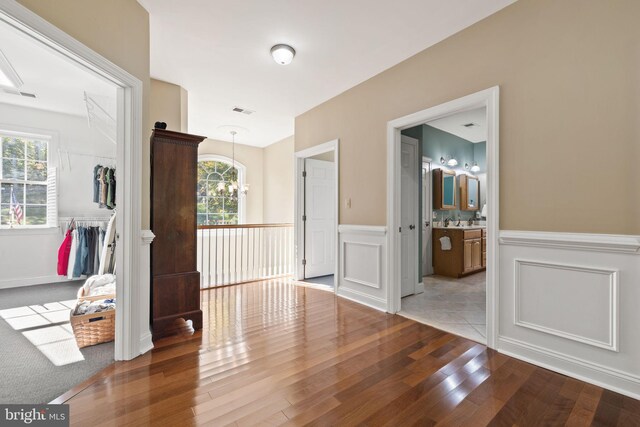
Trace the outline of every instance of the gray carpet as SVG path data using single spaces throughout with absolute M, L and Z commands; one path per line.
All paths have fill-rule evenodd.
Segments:
M 310 283 L 324 285 L 332 287 L 334 286 L 334 275 L 325 275 L 327 276 L 322 276 L 311 278 L 305 278 L 303 281 L 307 283 Z
M 0 403 L 47 403 L 93 375 L 113 362 L 114 349 L 113 342 L 89 347 L 78 350 L 75 341 L 70 340 L 69 308 L 60 302 L 71 305 L 76 296 L 77 289 L 82 285 L 83 281 L 32 286 L 0 290 Z

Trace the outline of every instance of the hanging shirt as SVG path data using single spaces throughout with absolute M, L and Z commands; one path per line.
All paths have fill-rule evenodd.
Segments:
M 58 251 L 58 255 L 57 274 L 63 276 L 67 275 L 69 259 L 73 237 L 72 239 L 72 231 L 70 228 L 66 233 L 65 237 Z
M 67 269 L 67 275 L 68 279 L 73 279 L 73 272 L 74 270 L 77 251 L 78 240 L 78 236 L 77 229 L 72 230 L 72 242 L 69 257 L 69 261 Z
M 100 201 L 101 187 L 101 182 L 100 182 L 102 167 L 101 165 L 97 165 L 94 167 L 93 176 L 93 202 L 95 203 L 99 203 Z
M 99 207 L 103 208 L 106 207 L 107 199 L 107 185 L 106 176 L 109 170 L 109 168 L 105 167 L 103 167 L 100 173 L 100 194 Z
M 109 169 L 106 175 L 107 187 L 107 194 L 106 205 L 108 209 L 114 209 L 116 206 L 115 200 L 116 196 L 116 184 L 115 169 Z

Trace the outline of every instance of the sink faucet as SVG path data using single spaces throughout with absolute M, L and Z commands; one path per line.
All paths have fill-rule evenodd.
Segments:
M 461 224 L 460 220 L 460 216 L 458 216 L 457 221 L 456 227 L 457 226 L 459 227 Z
M 444 217 L 444 227 L 448 227 L 450 222 L 451 222 L 452 219 L 450 217 L 446 217 L 445 219 Z
M 472 226 L 474 221 L 473 217 L 470 217 L 467 222 L 469 226 Z

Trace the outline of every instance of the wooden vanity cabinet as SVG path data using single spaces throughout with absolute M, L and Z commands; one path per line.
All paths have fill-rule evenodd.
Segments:
M 486 229 L 482 229 L 482 261 L 481 266 L 486 269 L 486 252 L 487 240 L 486 235 L 487 237 Z
M 456 278 L 484 270 L 486 262 L 486 252 L 482 250 L 485 247 L 481 229 L 445 229 L 437 228 L 433 230 L 433 258 L 434 274 L 439 275 Z M 452 249 L 444 252 L 441 248 L 440 237 L 447 236 L 451 239 Z

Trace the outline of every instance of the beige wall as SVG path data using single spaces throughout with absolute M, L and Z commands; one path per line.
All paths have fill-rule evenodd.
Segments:
M 263 223 L 263 149 L 240 144 L 236 144 L 235 151 L 235 157 L 236 161 L 243 164 L 247 168 L 246 183 L 250 185 L 246 203 L 247 209 L 246 223 Z M 225 156 L 232 159 L 232 143 L 210 139 L 207 139 L 199 145 L 199 155 L 208 154 L 213 154 Z
M 149 61 L 149 17 L 147 12 L 136 0 L 17 0 L 23 5 L 54 25 L 141 80 L 143 84 L 143 123 L 149 123 L 149 96 L 150 84 Z M 142 165 L 142 228 L 149 228 L 149 196 L 150 180 L 149 143 L 150 129 L 143 129 Z
M 386 122 L 391 120 L 496 85 L 500 85 L 500 225 L 501 229 L 632 234 L 640 234 L 640 195 L 636 168 L 640 161 L 640 27 L 640 2 L 636 0 L 521 0 L 492 16 L 305 113 L 295 119 L 296 151 L 340 137 L 341 200 L 352 198 L 352 208 L 339 207 L 341 224 L 386 224 Z
M 150 108 L 149 127 L 152 129 L 156 121 L 167 122 L 167 129 L 182 132 L 188 132 L 188 125 L 187 121 L 188 113 L 188 95 L 186 90 L 180 86 L 160 80 L 155 79 L 151 79 L 150 88 L 149 110 Z
M 291 136 L 269 146 L 264 149 L 264 169 L 263 173 L 264 191 L 264 210 L 263 214 L 265 223 L 292 223 L 294 215 L 294 136 Z

